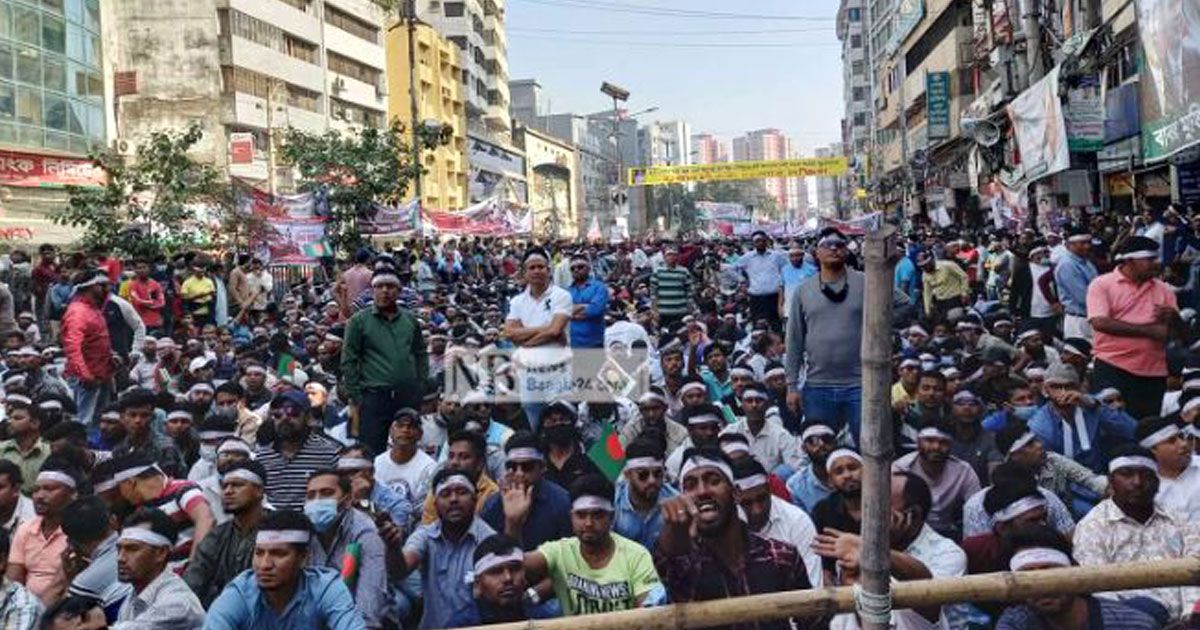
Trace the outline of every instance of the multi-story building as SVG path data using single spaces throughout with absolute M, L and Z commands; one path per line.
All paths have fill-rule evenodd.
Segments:
M 518 123 L 514 128 L 514 142 L 526 155 L 529 205 L 533 215 L 533 231 L 535 235 L 555 238 L 575 238 L 580 229 L 576 188 L 578 165 L 578 155 L 575 147 L 569 143 Z
M 429 25 L 417 22 L 414 29 L 413 47 L 416 64 L 413 69 L 418 87 L 416 124 L 453 128 L 453 134 L 448 144 L 422 154 L 422 163 L 427 172 L 422 179 L 422 207 L 434 210 L 456 210 L 467 206 L 467 194 L 466 117 L 462 79 L 461 52 L 458 46 L 443 37 Z M 398 25 L 387 32 L 388 113 L 391 119 L 398 120 L 411 130 L 413 126 L 410 89 L 410 65 L 407 27 Z
M 69 2 L 0 2 L 0 186 L 4 210 L 0 223 L 5 240 L 29 239 L 30 243 L 70 241 L 73 231 L 53 225 L 48 218 L 49 210 L 66 204 L 65 184 L 101 185 L 104 175 L 86 158 L 90 150 L 104 147 L 111 133 L 110 108 L 106 107 L 111 87 L 110 61 L 104 53 L 103 30 L 109 28 L 107 11 L 98 0 L 77 0 Z
M 729 145 L 724 141 L 708 133 L 703 133 L 692 136 L 692 144 L 695 155 L 694 164 L 710 164 L 728 162 L 730 158 Z
M 733 140 L 733 161 L 762 161 L 790 159 L 793 155 L 790 139 L 779 130 L 771 128 L 752 131 Z M 789 184 L 789 180 L 784 178 L 773 178 L 762 180 L 768 195 L 774 198 L 781 214 L 788 217 L 788 211 L 798 209 L 800 184 L 795 183 Z
M 842 183 L 839 177 L 815 177 L 817 212 L 820 217 L 839 217 L 840 193 Z M 825 147 L 818 147 L 815 151 L 816 158 L 825 158 L 838 157 L 842 155 L 842 143 L 835 143 Z
M 511 141 L 510 96 L 508 80 L 507 43 L 505 25 L 505 0 L 464 0 L 460 1 L 418 0 L 417 14 L 448 39 L 456 44 L 462 52 L 462 77 L 466 110 L 470 133 L 485 140 L 506 144 Z
M 638 130 L 638 146 L 641 156 L 640 165 L 688 165 L 694 163 L 694 154 L 692 146 L 691 126 L 686 121 L 660 121 L 648 124 Z
M 205 128 L 205 138 L 197 149 L 198 155 L 265 189 L 285 191 L 291 187 L 292 168 L 277 163 L 272 138 L 287 127 L 316 132 L 385 126 L 387 110 L 383 10 L 368 0 L 191 0 L 186 3 L 165 3 L 154 0 L 124 0 L 112 3 L 113 27 L 105 32 L 115 71 L 127 77 L 129 87 L 116 93 L 116 130 L 122 146 L 132 147 L 150 131 L 200 122 Z M 253 155 L 234 163 L 228 140 L 234 132 L 255 138 Z
M 837 14 L 837 35 L 842 45 L 844 118 L 843 131 L 844 154 L 859 157 L 859 162 L 863 162 L 869 144 L 870 92 L 871 73 L 865 48 L 867 43 L 863 25 L 863 7 L 866 0 L 842 0 Z

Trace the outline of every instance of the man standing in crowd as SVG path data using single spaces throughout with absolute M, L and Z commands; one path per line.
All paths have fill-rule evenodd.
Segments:
M 163 324 L 163 318 L 162 311 L 166 304 L 163 289 L 154 279 L 149 276 L 151 270 L 149 261 L 145 259 L 140 259 L 135 262 L 135 276 L 129 285 L 129 301 L 133 306 L 144 324 L 148 334 L 156 336 L 162 334 Z
M 114 372 L 113 351 L 103 309 L 109 294 L 110 285 L 108 277 L 102 271 L 92 269 L 79 272 L 73 282 L 75 295 L 62 318 L 62 337 L 63 351 L 68 360 L 64 374 L 74 393 L 77 420 L 85 424 L 91 424 L 98 409 L 103 406 L 111 395 L 111 382 Z
M 517 389 L 528 426 L 536 433 L 543 406 L 554 400 L 571 392 L 571 353 L 568 346 L 569 336 L 567 325 L 573 314 L 573 301 L 569 292 L 549 282 L 549 256 L 544 250 L 532 248 L 527 250 L 523 261 L 526 289 L 510 299 L 503 335 L 518 349 L 511 355 L 516 366 Z
M 1156 242 L 1146 237 L 1131 237 L 1116 255 L 1117 268 L 1095 279 L 1087 288 L 1086 315 L 1094 332 L 1093 355 L 1095 363 L 1092 384 L 1096 390 L 1115 386 L 1127 400 L 1127 412 L 1136 419 L 1157 415 L 1166 389 L 1167 367 L 1166 342 L 1178 335 L 1181 324 L 1174 288 L 1155 277 L 1159 269 L 1160 248 Z
M 1097 277 L 1098 273 L 1090 258 L 1092 236 L 1087 229 L 1077 228 L 1069 235 L 1065 246 L 1066 251 L 1061 258 L 1054 262 L 1053 279 L 1059 302 L 1053 306 L 1055 311 L 1063 312 L 1063 338 L 1077 338 L 1092 339 L 1092 329 L 1089 323 L 1088 296 L 1090 283 Z
M 650 293 L 652 297 L 654 308 L 658 315 L 658 324 L 661 330 L 672 332 L 678 328 L 688 311 L 692 293 L 692 278 L 689 270 L 678 265 L 678 247 L 673 244 L 666 244 L 663 249 L 664 266 L 654 271 L 650 277 Z
M 967 275 L 955 261 L 939 259 L 928 251 L 919 253 L 916 261 L 922 272 L 922 291 L 926 317 L 936 322 L 945 321 L 949 312 L 953 309 L 963 307 L 970 299 L 970 283 Z
M 388 429 L 396 412 L 403 407 L 416 408 L 420 406 L 429 367 L 425 343 L 416 317 L 398 305 L 401 280 L 394 270 L 384 268 L 376 271 L 371 281 L 374 299 L 371 307 L 356 313 L 347 324 L 342 352 L 342 386 L 347 394 L 350 407 L 351 435 L 356 436 L 378 453 L 387 449 Z
M 576 254 L 570 258 L 571 284 L 567 288 L 572 298 L 573 303 L 569 334 L 571 348 L 602 348 L 604 344 L 605 325 L 604 320 L 609 301 L 609 289 L 604 283 L 597 279 L 592 278 L 592 268 L 586 256 Z
M 862 330 L 864 274 L 846 268 L 847 240 L 842 233 L 831 227 L 822 231 L 816 249 L 821 271 L 800 285 L 793 299 L 786 333 L 787 405 L 797 412 L 803 410 L 807 418 L 827 423 L 837 431 L 849 424 L 851 440 L 857 442 L 860 430 L 861 402 L 861 334 Z
M 783 282 L 782 269 L 789 262 L 781 252 L 770 248 L 771 240 L 763 230 L 757 230 L 752 235 L 753 250 L 742 255 L 736 266 L 746 276 L 750 301 L 749 314 L 752 321 L 766 320 L 772 330 L 778 331 L 781 327 L 783 300 Z

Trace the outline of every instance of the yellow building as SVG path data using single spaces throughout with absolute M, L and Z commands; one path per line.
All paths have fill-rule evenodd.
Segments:
M 422 179 L 422 207 L 434 211 L 457 210 L 467 206 L 466 118 L 462 84 L 462 68 L 458 46 L 442 36 L 428 24 L 417 22 L 414 41 L 418 90 L 418 123 L 435 122 L 454 129 L 452 141 L 448 145 L 422 154 L 426 174 Z M 389 119 L 398 120 L 411 130 L 411 111 L 409 85 L 410 70 L 407 23 L 400 22 L 388 30 L 386 41 Z

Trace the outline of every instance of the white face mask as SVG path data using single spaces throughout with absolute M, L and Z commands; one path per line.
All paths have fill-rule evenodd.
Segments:
M 218 454 L 217 450 L 218 446 L 206 444 L 201 444 L 199 448 L 199 455 L 203 460 L 211 463 L 216 461 Z

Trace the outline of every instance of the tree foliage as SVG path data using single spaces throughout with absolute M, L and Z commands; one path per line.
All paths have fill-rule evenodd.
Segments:
M 709 181 L 697 183 L 694 193 L 697 200 L 724 203 L 737 203 L 753 208 L 755 212 L 771 216 L 776 215 L 779 211 L 777 199 L 768 193 L 763 182 L 758 180 L 748 180 L 744 181 Z
M 414 165 L 410 158 L 409 147 L 404 135 L 404 125 L 394 121 L 386 130 L 369 127 L 347 134 L 332 130 L 321 133 L 312 133 L 290 128 L 285 132 L 281 155 L 282 159 L 296 168 L 301 178 L 300 188 L 304 191 L 323 191 L 327 198 L 331 215 L 327 235 L 336 247 L 356 247 L 361 240 L 357 225 L 359 219 L 370 216 L 374 204 L 395 205 L 403 200 L 414 174 Z
M 51 218 L 56 223 L 84 229 L 83 241 L 86 246 L 101 246 L 135 256 L 150 256 L 175 251 L 196 243 L 210 231 L 203 229 L 206 223 L 232 211 L 232 195 L 220 172 L 211 164 L 197 161 L 188 151 L 204 136 L 199 124 L 182 131 L 155 131 L 138 147 L 136 157 L 130 161 L 110 151 L 94 154 L 91 159 L 107 173 L 107 184 L 100 188 L 68 187 L 69 202 L 67 206 L 54 212 Z

